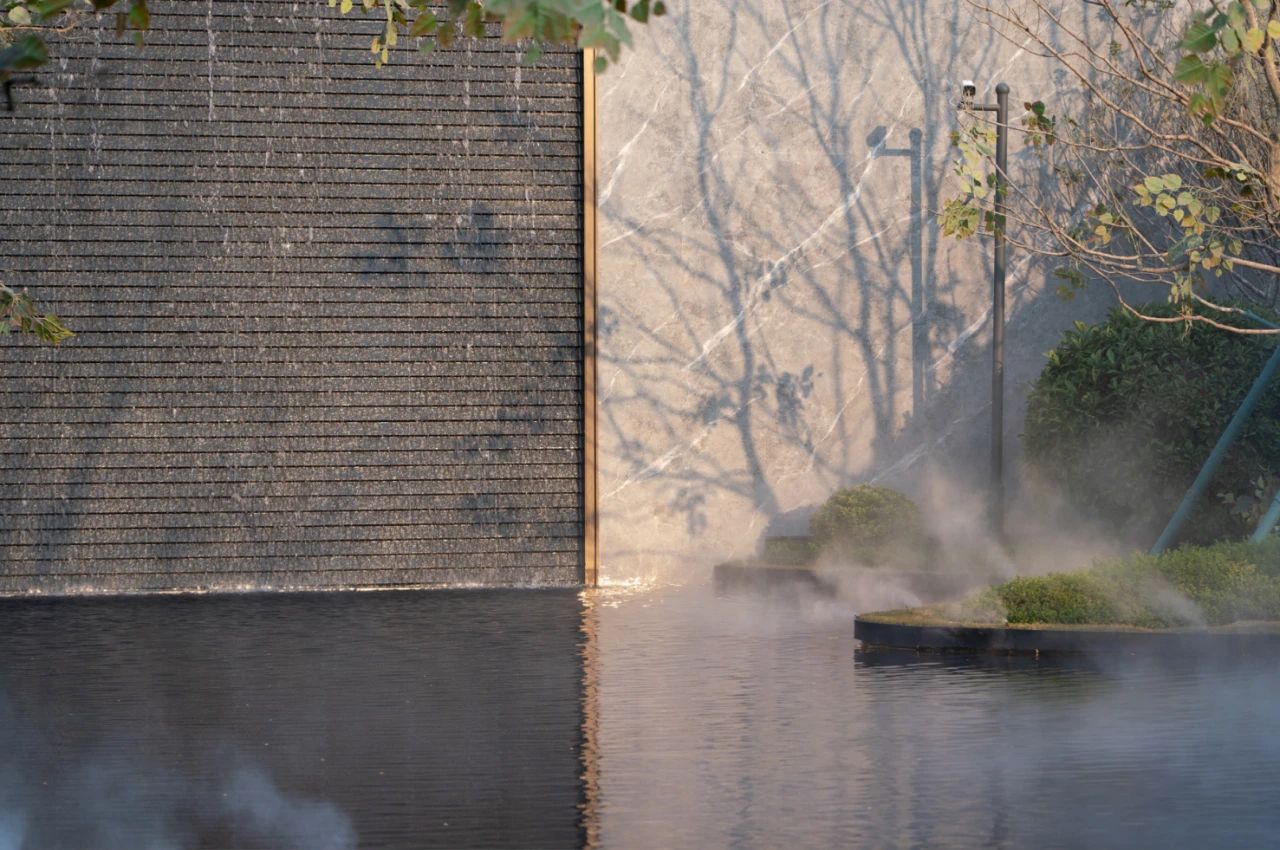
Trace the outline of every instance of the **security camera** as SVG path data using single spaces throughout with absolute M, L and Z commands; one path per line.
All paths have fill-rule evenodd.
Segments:
M 958 106 L 963 109 L 968 109 L 973 107 L 977 91 L 976 84 L 971 80 L 965 80 L 961 83 L 961 98 Z

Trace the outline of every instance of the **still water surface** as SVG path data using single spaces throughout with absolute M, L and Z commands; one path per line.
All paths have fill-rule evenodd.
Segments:
M 701 587 L 591 592 L 451 592 L 2 603 L 0 622 L 0 850 L 48 847 L 837 847 L 1274 847 L 1280 832 L 1280 695 L 1276 660 L 1205 657 L 1160 662 L 1130 658 L 1083 662 L 945 657 L 855 650 L 850 607 L 833 602 L 721 597 Z
M 1272 847 L 1280 845 L 1280 668 L 1277 659 L 1183 658 L 1158 662 L 1128 657 L 1085 663 L 855 651 L 850 635 L 851 612 L 831 603 L 779 604 L 683 590 L 638 595 L 600 608 L 600 834 L 609 847 L 1086 847 Z

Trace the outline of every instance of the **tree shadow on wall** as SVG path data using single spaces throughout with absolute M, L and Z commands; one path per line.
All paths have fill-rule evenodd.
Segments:
M 989 260 L 975 247 L 944 251 L 932 211 L 940 207 L 958 79 L 999 72 L 1000 44 L 960 0 L 947 2 L 726 0 L 672 14 L 662 58 L 674 84 L 659 91 L 651 119 L 664 109 L 692 128 L 673 160 L 689 162 L 692 172 L 670 208 L 657 209 L 647 198 L 614 199 L 614 187 L 646 125 L 602 170 L 603 252 L 647 273 L 638 286 L 604 290 L 599 314 L 603 511 L 639 481 L 660 479 L 670 512 L 683 516 L 688 539 L 696 539 L 714 525 L 707 512 L 720 496 L 744 501 L 769 519 L 795 507 L 798 493 L 824 493 L 855 480 L 906 475 L 922 459 L 973 437 L 973 423 L 988 406 L 986 346 L 978 343 L 989 320 Z M 1009 323 L 1030 309 L 1034 296 L 1020 288 L 1015 268 Z M 772 45 L 764 56 L 744 56 L 741 44 Z M 635 288 L 653 294 L 646 300 L 630 297 Z

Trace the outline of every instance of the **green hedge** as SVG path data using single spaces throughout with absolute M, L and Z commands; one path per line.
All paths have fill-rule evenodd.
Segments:
M 787 537 L 770 537 L 765 539 L 763 548 L 762 559 L 768 563 L 780 566 L 806 566 L 812 564 L 819 554 L 818 548 L 809 537 Z
M 1023 439 L 1027 464 L 1083 516 L 1102 523 L 1133 544 L 1147 546 L 1165 524 L 1270 355 L 1275 342 L 1206 327 L 1144 322 L 1117 308 L 1106 322 L 1093 326 L 1077 324 L 1054 349 L 1029 398 Z M 1268 389 L 1185 529 L 1184 542 L 1205 543 L 1244 536 L 1249 530 L 1246 520 L 1224 504 L 1219 494 L 1253 495 L 1259 474 L 1274 479 L 1280 472 L 1280 380 Z M 1157 315 L 1175 315 L 1169 305 L 1149 305 L 1143 309 Z
M 915 569 L 926 566 L 928 541 L 920 511 L 910 499 L 897 490 L 864 484 L 835 492 L 810 520 L 810 536 L 816 548 L 835 557 L 870 566 L 889 565 Z
M 1280 539 L 1272 538 L 1262 543 L 1228 542 L 1206 547 L 1189 546 L 1154 556 L 1142 554 L 1124 560 L 1101 563 L 1086 571 L 1019 578 L 989 589 L 970 602 L 972 611 L 1002 610 L 1010 624 L 1113 624 L 1149 627 L 1167 627 L 1206 624 L 1221 625 L 1244 620 L 1280 620 Z

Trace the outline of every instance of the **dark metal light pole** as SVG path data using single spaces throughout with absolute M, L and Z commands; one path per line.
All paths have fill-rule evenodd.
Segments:
M 1000 539 L 1004 534 L 1005 491 L 1003 469 L 1004 348 L 1005 326 L 1005 298 L 1007 263 L 1006 223 L 1008 104 L 1009 86 L 1001 81 L 996 87 L 996 104 L 974 104 L 972 100 L 977 88 L 967 80 L 963 87 L 960 108 L 965 110 L 996 113 L 997 144 L 996 149 L 996 178 L 994 208 L 994 253 L 992 323 L 991 469 L 989 519 L 993 533 Z

